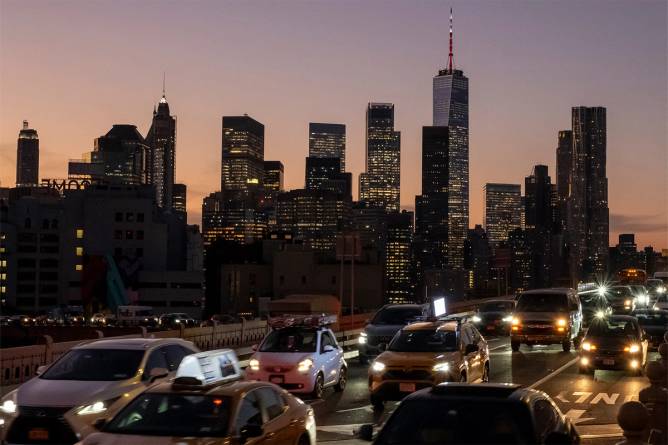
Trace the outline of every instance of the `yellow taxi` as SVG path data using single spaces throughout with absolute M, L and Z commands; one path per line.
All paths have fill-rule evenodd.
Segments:
M 383 346 L 384 350 L 369 367 L 368 382 L 371 403 L 375 409 L 382 409 L 385 401 L 398 400 L 417 390 L 449 381 L 469 382 L 489 380 L 489 352 L 487 343 L 473 324 L 463 319 L 416 322 L 405 327 L 397 333 L 389 344 Z
M 273 383 L 243 381 L 238 361 L 232 350 L 222 350 L 195 354 L 185 357 L 173 381 L 153 385 L 111 416 L 98 419 L 94 426 L 100 430 L 87 436 L 79 445 L 186 444 L 190 445 L 239 444 L 277 444 L 316 445 L 316 429 L 313 409 Z

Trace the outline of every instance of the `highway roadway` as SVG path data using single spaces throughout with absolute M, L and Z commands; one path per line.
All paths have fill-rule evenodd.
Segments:
M 579 375 L 577 367 L 577 351 L 563 352 L 560 345 L 527 347 L 523 345 L 519 352 L 512 353 L 507 337 L 488 338 L 491 360 L 490 381 L 517 383 L 546 392 L 571 419 L 576 425 L 584 444 L 601 445 L 613 444 L 621 440 L 621 431 L 616 423 L 617 412 L 622 403 L 629 400 L 637 400 L 639 391 L 649 384 L 646 377 L 632 377 L 621 371 L 596 371 L 595 376 Z M 306 400 L 315 410 L 318 429 L 318 442 L 338 445 L 364 443 L 353 438 L 353 431 L 366 422 L 381 425 L 397 404 L 388 402 L 383 413 L 374 412 L 369 403 L 367 385 L 367 365 L 360 365 L 356 358 L 350 358 L 349 363 L 349 378 L 348 385 L 342 394 L 328 389 L 323 400 Z M 650 359 L 655 359 L 658 354 L 652 353 Z

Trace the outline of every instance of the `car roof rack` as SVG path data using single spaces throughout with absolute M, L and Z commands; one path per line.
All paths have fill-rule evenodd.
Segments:
M 323 313 L 321 314 L 309 314 L 305 315 L 301 314 L 285 314 L 281 316 L 273 317 L 268 319 L 269 326 L 274 329 L 281 329 L 291 327 L 310 327 L 315 328 L 327 326 L 337 323 L 337 315 L 328 315 Z
M 172 382 L 172 388 L 176 390 L 183 389 L 189 390 L 198 389 L 206 389 L 232 382 L 237 381 L 242 379 L 242 371 L 236 353 L 230 349 L 221 349 L 188 355 L 183 358 L 177 370 L 175 379 Z

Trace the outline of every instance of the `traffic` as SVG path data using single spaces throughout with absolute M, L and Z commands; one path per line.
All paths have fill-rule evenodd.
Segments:
M 350 428 L 351 437 L 380 444 L 473 443 L 580 443 L 581 439 L 576 423 L 584 410 L 561 411 L 564 401 L 570 403 L 573 396 L 563 390 L 554 394 L 536 388 L 573 362 L 584 379 L 578 385 L 598 385 L 597 372 L 619 372 L 632 378 L 641 376 L 653 353 L 668 331 L 668 311 L 656 306 L 665 292 L 664 283 L 634 288 L 629 284 L 612 283 L 578 293 L 571 289 L 559 288 L 524 291 L 513 300 L 489 300 L 470 313 L 448 314 L 443 300 L 424 305 L 387 305 L 379 309 L 355 340 L 355 361 L 332 330 L 337 316 L 323 314 L 285 315 L 269 319 L 270 330 L 253 349 L 248 360 L 240 361 L 230 348 L 200 352 L 193 343 L 177 338 L 124 338 L 90 341 L 73 348 L 49 365 L 38 368 L 36 376 L 4 396 L 0 404 L 0 439 L 7 444 L 132 444 L 137 443 L 248 444 L 317 444 L 319 410 L 346 397 L 369 405 L 368 415 L 363 403 L 338 412 L 359 411 L 362 419 L 373 417 L 373 423 L 361 422 Z M 571 360 L 571 348 L 576 350 L 575 358 L 532 385 L 517 384 L 522 368 L 515 369 L 515 360 L 536 360 L 549 354 Z M 174 323 L 187 318 L 176 315 L 159 323 Z M 355 380 L 351 390 L 351 371 Z

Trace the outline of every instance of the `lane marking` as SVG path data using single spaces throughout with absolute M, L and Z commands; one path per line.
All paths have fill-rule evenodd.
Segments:
M 576 396 L 580 396 L 574 403 L 579 404 L 584 403 L 586 399 L 590 396 L 591 396 L 592 392 L 573 392 L 573 395 Z
M 580 423 L 592 420 L 595 420 L 595 418 L 582 418 L 582 415 L 587 411 L 585 410 L 581 410 L 571 409 L 564 415 L 571 419 L 572 424 L 576 425 Z
M 333 433 L 344 434 L 352 436 L 356 435 L 355 434 L 355 430 L 361 428 L 362 423 L 355 424 L 331 425 L 316 426 L 317 431 Z
M 590 403 L 591 404 L 598 404 L 600 400 L 604 400 L 605 403 L 609 405 L 614 405 L 619 395 L 618 393 L 614 393 L 610 396 L 609 397 L 607 393 L 599 393 L 598 395 L 594 397 Z
M 544 383 L 560 373 L 566 369 L 570 367 L 578 361 L 578 357 L 575 357 L 570 361 L 565 364 L 556 370 L 546 376 L 535 382 L 531 385 L 527 387 L 530 389 L 532 389 Z
M 356 408 L 352 408 L 334 411 L 337 413 L 342 413 L 349 412 L 366 409 L 367 410 L 371 410 L 372 412 L 372 405 L 367 405 L 359 407 Z
M 505 348 L 509 346 L 508 344 L 505 344 L 491 348 L 489 348 L 489 351 L 493 351 L 498 349 Z

